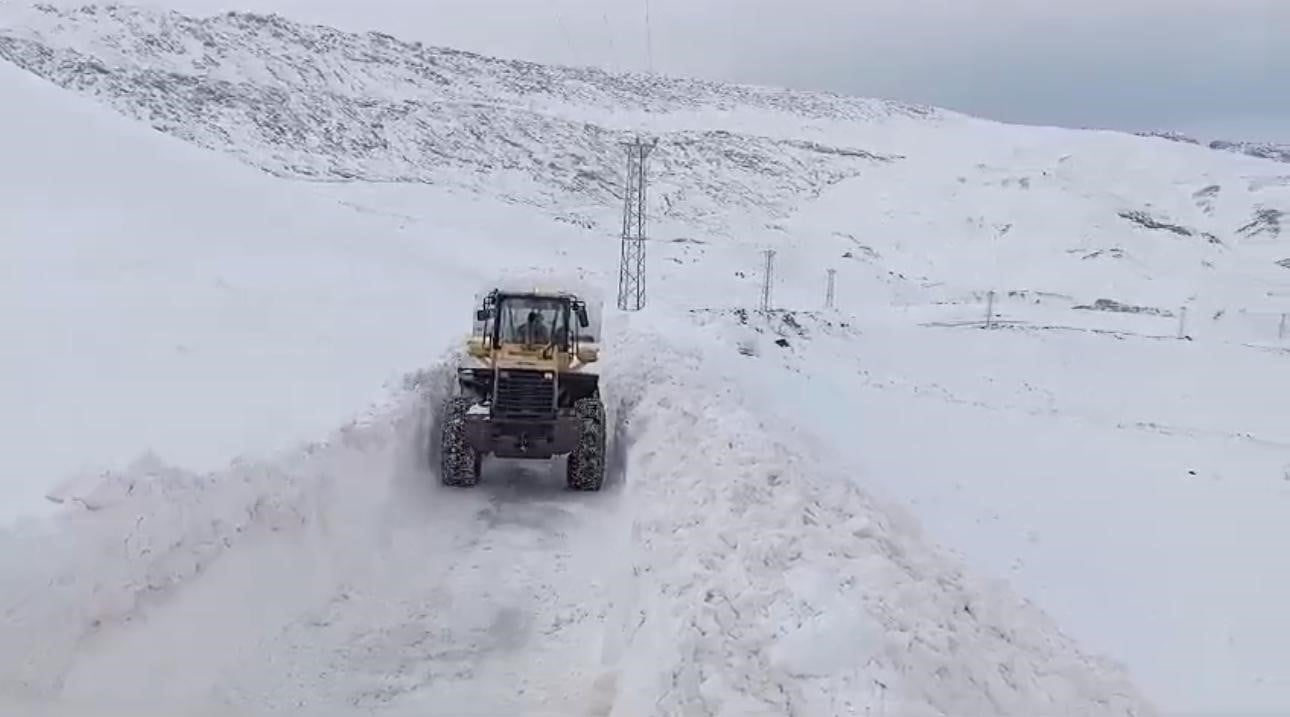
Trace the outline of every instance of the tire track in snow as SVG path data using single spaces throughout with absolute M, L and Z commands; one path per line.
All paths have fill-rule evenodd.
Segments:
M 559 473 L 543 466 L 489 465 L 479 486 L 466 490 L 432 487 L 433 501 L 404 516 L 404 521 L 393 529 L 375 578 L 337 593 L 327 605 L 297 620 L 273 638 L 286 670 L 255 677 L 258 689 L 235 700 L 246 704 L 304 708 L 337 705 L 423 714 L 585 713 L 586 691 L 595 676 L 578 673 L 583 664 L 593 668 L 606 610 L 606 585 L 600 574 L 606 561 L 604 536 L 612 527 L 616 497 L 611 490 L 595 496 L 567 493 Z M 347 675 L 344 683 L 331 683 L 327 675 Z M 439 548 L 431 553 L 424 547 L 438 542 Z

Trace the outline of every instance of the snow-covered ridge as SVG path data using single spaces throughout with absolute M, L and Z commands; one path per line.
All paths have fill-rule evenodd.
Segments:
M 1230 152 L 1260 158 L 1283 162 L 1290 163 L 1290 145 L 1286 144 L 1266 142 L 1236 141 L 1217 139 L 1210 142 L 1206 145 L 1211 149 Z M 1184 134 L 1171 131 L 1148 131 L 1136 133 L 1140 136 L 1154 137 L 1187 144 L 1200 145 L 1200 141 Z
M 1210 148 L 1245 154 L 1250 156 L 1283 162 L 1290 163 L 1290 145 L 1277 143 L 1215 140 L 1209 143 Z
M 116 3 L 70 7 L 38 2 L 28 11 L 11 10 L 9 15 L 32 34 L 15 36 L 52 40 L 77 36 L 88 44 L 82 48 L 110 67 L 143 66 L 234 83 L 278 84 L 352 96 L 399 100 L 418 95 L 445 101 L 492 101 L 505 96 L 525 105 L 594 107 L 603 109 L 646 108 L 652 112 L 704 109 L 752 108 L 786 112 L 803 118 L 859 121 L 895 116 L 935 118 L 940 112 L 930 107 L 824 93 L 605 71 L 593 68 L 562 67 L 490 57 L 453 49 L 405 42 L 384 33 L 350 33 L 323 26 L 297 23 L 277 15 L 232 12 L 203 18 Z M 352 60 L 370 64 L 367 72 L 353 72 Z M 435 86 L 434 93 L 424 91 L 427 84 Z
M 865 121 L 888 118 L 936 119 L 938 111 L 877 100 L 540 65 L 406 43 L 382 33 L 354 34 L 263 15 L 232 13 L 204 18 L 122 6 L 68 8 L 40 5 L 25 11 L 10 10 L 0 34 L 0 56 L 61 86 L 93 95 L 122 113 L 204 147 L 229 152 L 271 173 L 316 179 L 427 182 L 490 186 L 490 194 L 547 207 L 570 201 L 603 206 L 615 203 L 621 170 L 618 143 L 629 138 L 629 127 L 611 127 L 584 121 L 589 114 L 647 110 L 647 114 L 724 111 L 734 108 L 805 120 Z M 785 216 L 793 201 L 891 158 L 861 149 L 731 131 L 672 131 L 663 137 L 670 151 L 655 158 L 650 171 L 682 179 L 658 193 L 671 217 L 720 225 L 712 206 L 772 218 Z M 516 190 L 495 189 L 504 176 L 522 181 Z M 584 225 L 595 220 L 574 215 L 573 220 Z

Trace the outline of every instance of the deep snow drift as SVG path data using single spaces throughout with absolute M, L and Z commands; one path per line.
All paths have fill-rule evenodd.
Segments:
M 1290 465 L 1279 397 L 1261 384 L 1282 372 L 1287 353 L 1234 344 L 1180 341 L 1168 336 L 1172 321 L 1158 318 L 1164 338 L 1152 338 L 1149 326 L 1123 327 L 1115 333 L 1083 329 L 1049 310 L 1046 322 L 1011 321 L 1006 304 L 1000 328 L 861 324 L 843 328 L 836 317 L 792 312 L 769 317 L 702 311 L 698 316 L 713 345 L 726 347 L 755 409 L 764 415 L 798 416 L 804 430 L 834 450 L 868 493 L 909 506 L 932 538 L 961 554 L 974 573 L 1004 577 L 1089 648 L 1124 659 L 1140 686 L 1170 713 L 1276 712 L 1286 699 L 1286 674 L 1279 657 L 1290 622 L 1281 608 L 1290 596 L 1277 546 L 1288 537 L 1284 517 L 1290 505 Z

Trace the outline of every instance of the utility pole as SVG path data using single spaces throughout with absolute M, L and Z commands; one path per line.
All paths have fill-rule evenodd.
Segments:
M 834 308 L 835 292 L 835 279 L 836 269 L 830 267 L 827 271 L 827 283 L 825 305 L 828 310 Z
M 657 138 L 647 145 L 638 137 L 632 141 L 621 143 L 627 153 L 626 180 L 624 190 L 624 197 L 618 301 L 618 309 L 636 311 L 644 307 L 645 299 L 645 264 L 646 180 L 645 163 L 648 156 L 657 144 Z
M 764 249 L 765 261 L 763 279 L 761 303 L 761 307 L 763 311 L 769 311 L 771 307 L 771 294 L 773 278 L 773 265 L 775 253 L 774 249 Z

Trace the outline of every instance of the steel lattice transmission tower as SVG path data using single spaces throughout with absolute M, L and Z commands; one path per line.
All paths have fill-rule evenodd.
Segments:
M 647 158 L 657 144 L 658 139 L 646 144 L 638 137 L 634 141 L 622 143 L 627 153 L 627 162 L 624 198 L 618 302 L 618 307 L 623 310 L 633 311 L 640 310 L 645 303 L 646 179 L 645 163 Z
M 774 258 L 777 252 L 773 249 L 762 250 L 765 257 L 763 276 L 761 303 L 761 307 L 763 311 L 770 311 L 772 304 L 773 272 Z

